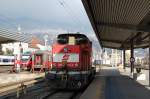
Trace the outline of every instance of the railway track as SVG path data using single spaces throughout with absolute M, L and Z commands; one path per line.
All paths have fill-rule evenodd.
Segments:
M 79 97 L 83 91 L 75 91 L 59 90 L 53 89 L 49 86 L 47 86 L 47 84 L 43 81 L 40 82 L 36 84 L 34 84 L 34 86 L 29 87 L 26 89 L 26 93 L 20 93 L 19 97 L 17 97 L 17 93 L 16 93 L 17 91 L 16 90 L 12 93 L 5 95 L 1 97 L 0 98 L 1 99 L 79 99 L 76 97 Z
M 27 94 L 21 96 L 21 97 L 18 98 L 21 99 L 79 99 L 79 98 L 83 91 L 73 91 L 61 90 L 51 89 L 50 87 L 42 86 L 44 87 L 39 87 L 41 88 L 37 90 L 36 87 L 34 91 L 33 89 L 31 93 L 31 89 Z M 11 98 L 14 99 L 18 99 L 16 98 Z M 6 98 L 4 99 L 8 99 L 10 98 Z
M 45 84 L 44 79 L 42 76 L 41 78 L 35 79 L 30 79 L 15 83 L 9 84 L 4 85 L 0 86 L 0 99 L 2 98 L 3 99 L 14 99 L 15 97 L 19 97 L 22 93 L 26 93 L 30 91 L 31 91 L 31 92 L 39 89 L 40 91 L 42 87 L 47 85 Z M 14 98 L 11 98 L 12 97 Z
M 39 99 L 77 99 L 77 97 L 80 92 L 81 91 L 77 92 L 79 91 L 72 91 L 60 90 L 56 90 L 52 92 L 51 92 L 44 96 Z
M 49 84 L 46 83 L 44 79 L 40 79 L 39 81 L 32 80 L 26 81 L 23 83 L 28 86 L 27 87 L 25 90 L 25 94 L 23 90 L 21 90 L 19 96 L 17 96 L 17 87 L 10 91 L 11 90 L 4 92 L 6 93 L 2 96 L 1 96 L 2 94 L 0 93 L 0 99 L 79 99 L 82 94 L 88 86 L 88 85 L 84 88 L 81 90 L 60 90 L 52 89 L 49 82 Z M 21 85 L 20 84 L 19 82 L 17 85 L 13 85 L 0 87 L 0 91 L 4 88 L 8 88 L 9 90 L 9 87 Z
M 79 99 L 79 97 L 81 94 L 81 92 L 74 91 L 70 91 L 60 90 L 62 91 L 58 90 L 53 90 L 49 89 L 45 90 L 41 88 L 39 89 L 34 88 L 31 92 L 31 89 L 30 92 L 29 90 L 27 94 L 24 94 L 18 98 L 21 99 Z M 15 96 L 17 95 L 11 95 L 9 96 L 0 98 L 3 99 L 19 99 Z

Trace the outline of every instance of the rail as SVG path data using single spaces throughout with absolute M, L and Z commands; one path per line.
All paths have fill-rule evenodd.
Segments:
M 28 79 L 21 81 L 18 82 L 5 84 L 0 86 L 0 96 L 3 96 L 11 93 L 16 92 L 17 97 L 19 97 L 20 92 L 21 93 L 25 93 L 24 94 L 26 93 L 26 88 L 29 87 L 30 87 L 39 82 L 40 82 L 44 81 L 44 77 L 40 77 L 38 78 Z

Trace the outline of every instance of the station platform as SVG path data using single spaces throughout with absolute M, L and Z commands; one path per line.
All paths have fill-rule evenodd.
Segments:
M 11 71 L 13 66 L 4 66 L 0 65 L 0 73 L 7 73 Z
M 19 82 L 32 79 L 36 79 L 39 78 L 44 77 L 45 73 L 32 73 L 25 71 L 27 72 L 13 73 L 0 73 L 0 88 L 2 86 L 9 85 L 10 84 Z
M 119 69 L 116 67 L 102 67 L 100 71 L 97 74 L 94 80 L 93 81 L 88 87 L 85 92 L 81 95 L 80 99 L 150 99 L 150 89 L 145 86 L 144 86 L 138 82 L 134 80 L 129 76 L 127 75 L 123 75 L 123 73 L 120 73 Z

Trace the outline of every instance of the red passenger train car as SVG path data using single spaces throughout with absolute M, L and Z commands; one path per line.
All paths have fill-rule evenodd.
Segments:
M 95 69 L 96 68 L 92 67 L 92 42 L 83 34 L 61 34 L 57 36 L 57 41 L 52 47 L 52 66 L 51 70 L 46 72 L 46 76 L 48 83 L 55 84 L 52 86 L 55 86 L 57 88 L 64 88 L 75 89 L 79 89 L 83 87 L 88 84 L 95 74 Z
M 51 52 L 50 51 L 46 51 L 39 50 L 32 52 L 32 54 L 28 56 L 25 57 L 24 55 L 21 60 L 21 65 L 26 68 L 28 69 L 26 70 L 30 70 L 34 71 L 36 69 L 45 70 L 46 69 L 50 69 L 51 67 L 51 61 L 52 63 L 51 56 Z

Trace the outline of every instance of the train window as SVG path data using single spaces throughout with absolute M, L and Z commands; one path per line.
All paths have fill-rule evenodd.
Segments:
M 57 38 L 57 42 L 61 44 L 67 44 L 68 42 L 68 38 L 64 38 L 60 37 L 61 38 Z
M 60 34 L 59 36 L 58 34 L 57 41 L 59 44 L 66 44 L 73 45 L 78 44 L 76 45 L 81 44 L 88 43 L 89 40 L 88 39 L 85 35 L 77 34 Z
M 3 62 L 9 62 L 9 59 L 3 59 Z
M 87 42 L 89 41 L 85 38 L 77 38 L 76 40 L 76 44 L 88 43 Z
M 21 60 L 24 62 L 28 61 L 30 56 L 28 56 L 24 55 L 24 57 L 23 55 Z
M 24 62 L 28 61 L 28 58 L 22 58 L 21 60 Z
M 15 60 L 16 59 L 12 59 L 11 62 L 14 62 Z

